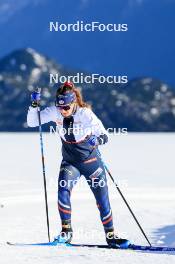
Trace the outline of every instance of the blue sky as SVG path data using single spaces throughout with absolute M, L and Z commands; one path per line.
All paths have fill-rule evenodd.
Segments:
M 121 0 L 79 0 L 75 1 L 69 0 L 1 0 L 0 5 L 0 27 L 1 41 L 0 58 L 16 49 L 30 47 L 52 58 L 59 63 L 72 68 L 84 70 L 89 72 L 110 75 L 108 74 L 128 75 L 130 79 L 145 76 L 150 76 L 161 80 L 175 86 L 174 66 L 175 60 L 174 52 L 175 42 L 174 30 L 175 18 L 174 14 L 175 6 L 175 0 L 129 0 L 125 1 Z M 65 23 L 74 23 L 78 20 L 82 20 L 86 22 L 94 21 L 98 21 L 102 23 L 127 23 L 129 28 L 128 32 L 122 33 L 106 32 L 102 33 L 68 32 L 57 32 L 53 33 L 49 32 L 49 20 Z

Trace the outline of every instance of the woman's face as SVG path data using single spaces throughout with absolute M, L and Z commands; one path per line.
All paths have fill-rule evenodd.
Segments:
M 75 103 L 72 103 L 64 107 L 57 107 L 60 112 L 64 117 L 68 117 L 72 115 L 74 109 Z

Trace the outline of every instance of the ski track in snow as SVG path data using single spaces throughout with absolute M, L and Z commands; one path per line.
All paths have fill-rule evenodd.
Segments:
M 9 263 L 17 264 L 30 263 L 34 264 L 57 263 L 69 264 L 74 263 L 113 263 L 128 264 L 132 263 L 167 264 L 174 263 L 175 257 L 173 253 L 147 253 L 128 251 L 88 248 L 42 247 L 15 247 L 6 245 L 6 241 L 17 242 L 42 242 L 47 241 L 47 235 L 41 163 L 39 140 L 39 134 L 0 133 L 0 158 L 1 162 L 0 171 L 0 263 L 4 264 Z M 174 167 L 175 134 L 157 134 L 133 134 L 126 136 L 112 136 L 108 146 L 101 148 L 103 156 L 115 179 L 121 183 L 121 188 L 129 203 L 153 245 L 168 246 L 175 246 L 175 188 Z M 75 186 L 72 195 L 72 205 L 73 211 L 72 218 L 74 233 L 73 243 L 105 244 L 105 240 L 94 198 L 83 179 L 79 180 L 82 184 Z M 53 135 L 44 134 L 44 143 L 48 189 L 51 238 L 57 235 L 60 229 L 60 221 L 57 209 L 57 176 L 61 159 L 60 152 L 60 141 Z M 147 245 L 139 230 L 115 188 L 108 179 L 111 203 L 116 231 L 122 236 L 129 238 L 133 243 Z

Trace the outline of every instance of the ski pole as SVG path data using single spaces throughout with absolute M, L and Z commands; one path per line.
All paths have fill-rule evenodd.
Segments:
M 147 241 L 150 246 L 152 246 L 149 240 L 140 224 L 131 208 L 128 203 L 120 189 L 118 185 L 115 181 L 112 175 L 104 161 L 103 161 L 100 153 L 98 149 L 97 148 L 98 155 L 100 158 L 107 172 L 111 179 L 118 191 L 126 205 L 132 215 L 134 219 L 141 231 L 143 235 Z
M 37 109 L 39 125 L 40 141 L 41 152 L 42 164 L 42 168 L 44 184 L 45 201 L 46 215 L 47 221 L 47 225 L 48 239 L 50 243 L 50 234 L 49 219 L 48 208 L 47 191 L 46 177 L 45 170 L 45 165 L 44 150 L 43 143 L 42 128 L 41 119 L 40 110 L 40 106 L 38 106 Z M 38 87 L 38 91 L 40 92 L 40 90 Z

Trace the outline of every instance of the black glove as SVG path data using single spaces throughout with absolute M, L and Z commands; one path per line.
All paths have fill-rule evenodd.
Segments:
M 108 136 L 106 134 L 102 134 L 98 137 L 97 138 L 100 146 L 101 145 L 102 145 L 108 142 Z

